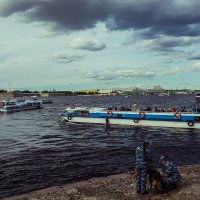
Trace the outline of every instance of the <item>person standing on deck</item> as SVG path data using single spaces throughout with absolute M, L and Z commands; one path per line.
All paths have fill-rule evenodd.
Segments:
M 131 106 L 131 111 L 136 111 L 137 104 L 138 103 L 134 102 L 133 103 Z
M 147 176 L 147 172 L 152 161 L 152 158 L 151 153 L 149 149 L 149 142 L 146 140 L 145 139 L 142 146 L 138 146 L 136 149 L 136 162 L 135 164 L 137 176 L 136 174 L 136 189 L 137 193 L 141 193 L 143 195 L 148 193 L 147 189 L 146 191 Z
M 196 113 L 197 112 L 197 108 L 194 104 L 192 107 L 192 113 Z

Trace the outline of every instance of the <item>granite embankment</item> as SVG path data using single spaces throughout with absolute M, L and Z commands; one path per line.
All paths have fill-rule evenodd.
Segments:
M 154 194 L 151 192 L 144 196 L 139 195 L 135 193 L 135 171 L 126 174 L 112 175 L 107 177 L 97 178 L 89 179 L 91 180 L 66 185 L 59 187 L 54 187 L 36 191 L 26 194 L 5 199 L 3 200 L 134 200 L 183 200 L 200 200 L 200 164 L 197 165 L 179 166 L 180 174 L 181 172 L 182 179 L 178 186 L 178 188 L 161 194 Z

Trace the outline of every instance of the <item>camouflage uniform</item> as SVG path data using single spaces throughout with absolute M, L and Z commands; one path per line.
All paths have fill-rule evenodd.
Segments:
M 152 157 L 150 152 L 147 148 L 145 155 L 144 155 L 143 151 L 143 147 L 137 147 L 136 150 L 136 170 L 137 174 L 136 181 L 136 189 L 138 193 L 142 193 L 142 194 L 146 192 L 147 174 L 147 172 L 149 168 L 149 166 L 152 161 Z
M 168 160 L 167 159 L 167 163 L 162 167 L 163 174 L 164 172 L 163 180 L 164 184 L 167 188 L 171 188 L 175 186 L 177 182 L 178 183 L 179 182 L 181 177 L 177 167 L 174 165 L 172 161 Z

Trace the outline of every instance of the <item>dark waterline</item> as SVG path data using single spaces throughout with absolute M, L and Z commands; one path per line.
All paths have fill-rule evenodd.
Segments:
M 134 167 L 135 152 L 135 147 L 143 141 L 146 137 L 150 140 L 151 146 L 154 156 L 154 164 L 157 165 L 157 160 L 161 154 L 167 154 L 177 165 L 181 165 L 199 163 L 200 143 L 200 130 L 196 129 L 192 130 L 188 129 L 159 128 L 129 127 L 112 127 L 108 129 L 103 126 L 81 125 L 68 125 L 61 122 L 60 114 L 66 106 L 72 105 L 79 106 L 109 106 L 130 105 L 134 100 L 140 105 L 148 105 L 153 107 L 157 105 L 168 106 L 189 106 L 193 104 L 195 100 L 193 95 L 178 95 L 159 97 L 155 95 L 143 96 L 138 95 L 127 98 L 120 96 L 72 96 L 53 99 L 54 104 L 46 104 L 43 109 L 7 114 L 0 114 L 0 198 L 11 196 L 24 193 L 42 188 L 69 183 L 94 177 L 104 176 L 112 174 L 127 172 Z

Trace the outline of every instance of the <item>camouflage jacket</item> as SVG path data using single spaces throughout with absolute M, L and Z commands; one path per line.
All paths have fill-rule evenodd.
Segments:
M 142 147 L 137 147 L 136 150 L 136 168 L 148 168 L 152 161 L 152 158 L 150 150 L 147 149 L 145 155 L 144 155 L 143 151 L 143 147 L 141 146 Z
M 164 174 L 164 176 L 169 177 L 176 181 L 179 181 L 181 177 L 178 169 L 173 163 L 172 161 L 168 160 L 166 164 L 162 167 L 162 170 Z

